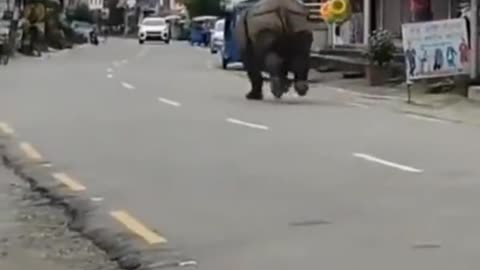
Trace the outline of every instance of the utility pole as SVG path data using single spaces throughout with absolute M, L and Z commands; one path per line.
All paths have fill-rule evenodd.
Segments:
M 16 46 L 16 42 L 17 32 L 20 14 L 21 0 L 15 0 L 14 2 L 13 13 L 10 21 L 9 34 L 9 54 L 12 55 L 14 54 Z
M 370 35 L 371 31 L 371 25 L 372 5 L 372 0 L 364 0 L 363 3 L 363 28 L 364 26 L 363 35 L 363 41 L 364 45 L 368 45 Z
M 125 0 L 124 11 L 125 9 L 124 16 L 124 24 L 125 26 L 124 31 L 124 35 L 126 36 L 128 35 L 129 25 L 130 22 L 129 21 L 130 10 L 136 6 L 136 0 L 127 0 L 126 2 Z
M 127 36 L 128 34 L 128 22 L 129 24 L 128 19 L 129 7 L 127 3 L 128 2 L 125 2 L 124 9 L 124 36 Z
M 471 79 L 475 79 L 477 77 L 478 69 L 478 13 L 478 0 L 471 0 L 470 7 L 470 29 L 471 47 L 470 51 L 471 51 L 471 61 L 470 75 Z

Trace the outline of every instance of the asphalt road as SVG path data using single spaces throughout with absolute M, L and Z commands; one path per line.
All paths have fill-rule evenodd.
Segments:
M 196 260 L 200 269 L 216 270 L 317 269 L 390 269 L 476 269 L 478 265 L 480 214 L 477 208 L 480 202 L 478 128 L 397 113 L 382 105 L 363 105 L 351 94 L 317 84 L 305 98 L 289 97 L 277 102 L 269 96 L 263 102 L 250 102 L 243 99 L 249 85 L 241 72 L 220 70 L 217 57 L 183 43 L 138 45 L 135 40 L 110 39 L 105 46 L 78 49 L 43 60 L 21 60 L 0 71 L 0 119 L 12 126 L 18 136 L 36 147 L 41 154 L 74 177 L 107 206 L 125 209 L 167 239 L 169 243 Z

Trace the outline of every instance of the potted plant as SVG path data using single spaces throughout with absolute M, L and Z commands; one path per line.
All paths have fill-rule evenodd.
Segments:
M 366 76 L 368 81 L 371 86 L 376 86 L 385 84 L 389 74 L 389 65 L 392 60 L 394 56 L 395 50 L 395 46 L 393 42 L 393 37 L 391 33 L 387 30 L 374 30 L 369 38 L 367 55 L 369 60 L 369 63 L 366 69 Z

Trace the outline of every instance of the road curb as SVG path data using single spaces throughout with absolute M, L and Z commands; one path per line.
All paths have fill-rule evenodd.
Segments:
M 76 192 L 69 189 L 52 176 L 56 168 L 43 160 L 35 161 L 31 160 L 20 148 L 20 144 L 13 136 L 0 131 L 0 155 L 5 166 L 10 169 L 19 177 L 28 183 L 33 191 L 39 192 L 44 197 L 49 199 L 52 206 L 58 206 L 63 208 L 69 220 L 68 228 L 77 232 L 94 243 L 99 248 L 104 251 L 111 260 L 116 262 L 121 269 L 132 270 L 167 269 L 179 267 L 196 267 L 196 263 L 192 260 L 183 256 L 167 244 L 149 244 L 110 216 L 109 209 L 91 201 L 87 192 Z
M 401 110 L 397 110 L 397 112 L 405 114 L 415 115 L 423 117 L 425 117 L 442 121 L 454 124 L 466 124 L 477 125 L 479 124 L 464 121 L 452 118 L 446 117 L 439 115 L 437 115 L 434 113 L 419 112 L 413 109 L 399 109 Z

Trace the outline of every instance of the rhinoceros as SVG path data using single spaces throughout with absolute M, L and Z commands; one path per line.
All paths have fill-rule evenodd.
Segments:
M 301 96 L 306 96 L 309 87 L 307 82 L 308 78 L 310 50 L 313 40 L 312 30 L 308 21 L 308 10 L 302 2 L 297 0 L 260 0 L 240 15 L 235 32 L 235 38 L 239 47 L 243 64 L 251 84 L 251 91 L 246 95 L 247 99 L 259 100 L 263 99 L 262 87 L 263 85 L 262 70 L 267 71 L 270 76 L 270 84 L 273 95 L 278 99 L 289 90 L 287 75 L 290 70 L 294 75 L 294 89 Z

